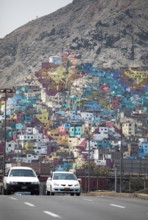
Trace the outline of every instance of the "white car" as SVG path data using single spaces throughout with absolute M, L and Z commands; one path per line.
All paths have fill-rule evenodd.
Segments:
M 56 193 L 60 193 L 69 194 L 73 196 L 74 194 L 78 196 L 80 196 L 81 190 L 80 181 L 81 180 L 77 178 L 75 174 L 71 172 L 60 171 L 56 171 L 52 173 L 52 176 L 47 179 L 46 184 L 46 195 L 54 195 Z
M 3 192 L 6 196 L 7 195 L 18 192 L 28 192 L 32 194 L 30 195 L 35 195 L 33 194 L 39 195 L 40 191 L 40 182 L 34 170 L 31 168 L 30 167 L 16 166 L 17 167 L 12 167 L 7 170 L 3 179 Z

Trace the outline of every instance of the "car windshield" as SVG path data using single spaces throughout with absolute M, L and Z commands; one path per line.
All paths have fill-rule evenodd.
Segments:
M 70 173 L 54 173 L 53 178 L 55 180 L 77 180 L 76 176 L 74 174 Z
M 35 177 L 35 175 L 33 171 L 32 170 L 20 169 L 14 169 L 16 170 L 11 170 L 10 175 L 11 176 L 24 176 L 31 177 Z

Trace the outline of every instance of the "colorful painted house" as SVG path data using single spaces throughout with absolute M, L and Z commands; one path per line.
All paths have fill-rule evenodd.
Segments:
M 148 142 L 142 142 L 141 146 L 139 147 L 138 154 L 139 157 L 143 157 L 148 156 Z

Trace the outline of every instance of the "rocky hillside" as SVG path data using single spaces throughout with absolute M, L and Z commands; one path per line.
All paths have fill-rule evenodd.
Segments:
M 25 77 L 32 74 L 40 68 L 41 62 L 46 61 L 50 55 L 54 55 L 62 51 L 78 51 L 86 62 L 91 62 L 101 67 L 107 67 L 116 68 L 128 66 L 146 66 L 148 61 L 148 0 L 73 0 L 73 2 L 65 7 L 60 9 L 53 13 L 43 17 L 31 21 L 25 25 L 17 29 L 2 39 L 0 39 L 0 88 L 11 87 L 23 83 Z

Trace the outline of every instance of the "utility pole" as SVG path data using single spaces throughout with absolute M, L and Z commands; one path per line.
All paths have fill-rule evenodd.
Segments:
M 90 132 L 89 134 L 88 137 L 89 135 L 88 140 L 88 147 L 89 153 L 88 156 L 89 154 L 88 163 L 88 193 L 90 190 Z
M 115 192 L 117 192 L 117 166 L 116 164 L 114 170 L 115 168 Z
M 90 191 L 90 143 L 91 137 L 90 130 L 90 126 L 87 126 L 85 130 L 85 134 L 87 142 L 88 150 L 88 194 Z
M 120 194 L 122 191 L 122 177 L 123 163 L 123 148 L 122 150 L 123 146 L 121 145 L 123 145 L 122 141 L 123 137 L 123 128 L 122 123 L 120 120 L 120 124 L 121 136 L 121 141 L 120 154 Z
M 119 117 L 118 115 L 119 122 L 121 139 L 119 140 L 121 140 L 120 149 L 120 189 L 119 190 L 121 194 L 122 191 L 122 179 L 123 165 L 123 126 L 124 120 L 124 116 L 123 114 L 121 118 L 121 113 L 119 110 Z
M 6 159 L 6 150 L 7 134 L 7 98 L 9 97 L 8 94 L 12 94 L 16 92 L 15 91 L 14 89 L 3 88 L 5 89 L 0 89 L 0 93 L 4 93 L 5 94 L 4 99 L 5 97 L 5 107 L 4 112 L 5 116 L 4 125 L 4 139 L 3 154 L 3 176 L 5 175 L 5 171 Z

